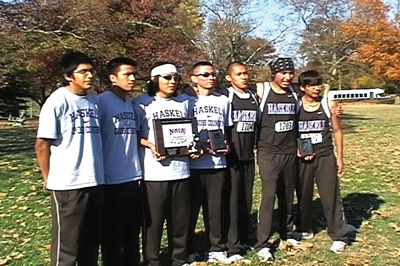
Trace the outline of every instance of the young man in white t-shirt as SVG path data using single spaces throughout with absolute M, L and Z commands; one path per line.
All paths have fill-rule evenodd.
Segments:
M 161 63 L 152 69 L 148 92 L 134 100 L 141 123 L 140 142 L 142 146 L 140 149 L 143 166 L 144 182 L 143 181 L 145 223 L 143 229 L 143 252 L 146 265 L 155 266 L 160 266 L 160 252 L 164 221 L 167 221 L 168 246 L 173 266 L 185 265 L 187 258 L 187 243 L 189 231 L 190 211 L 190 195 L 189 178 L 190 174 L 189 163 L 189 157 L 195 159 L 199 156 L 195 154 L 172 157 L 161 156 L 156 147 L 155 133 L 159 134 L 162 132 L 155 132 L 154 123 L 156 119 L 183 118 L 192 117 L 193 103 L 194 99 L 186 95 L 176 93 L 179 77 L 176 66 L 169 63 Z
M 52 224 L 51 265 L 63 266 L 84 265 L 97 265 L 100 239 L 102 234 L 103 190 L 104 176 L 103 171 L 102 145 L 100 131 L 98 96 L 89 90 L 92 86 L 94 73 L 93 64 L 89 57 L 79 52 L 74 52 L 65 55 L 61 62 L 61 70 L 68 85 L 60 88 L 51 94 L 43 106 L 40 114 L 36 145 L 37 158 L 45 181 L 45 187 L 51 192 L 52 206 Z
M 190 261 L 197 259 L 194 246 L 195 230 L 199 212 L 200 206 L 203 206 L 204 219 L 209 226 L 209 241 L 211 245 L 207 254 L 207 258 L 209 262 L 226 262 L 225 244 L 223 238 L 222 219 L 222 204 L 226 170 L 227 165 L 225 156 L 230 150 L 228 143 L 225 140 L 226 146 L 225 152 L 217 153 L 206 147 L 205 153 L 197 160 L 190 161 L 191 177 L 191 209 L 192 213 L 190 234 Z M 227 97 L 214 91 L 216 83 L 216 72 L 214 66 L 208 62 L 199 62 L 193 66 L 191 74 L 191 79 L 198 92 L 198 97 L 194 107 L 194 115 L 197 119 L 200 138 L 201 142 L 208 145 L 208 130 L 222 130 L 223 134 L 226 134 L 226 130 L 233 125 L 232 121 L 229 101 Z
M 103 266 L 113 266 L 140 265 L 139 240 L 139 235 L 142 218 L 142 197 L 139 182 L 142 178 L 142 173 L 139 159 L 137 135 L 138 125 L 133 106 L 133 100 L 129 95 L 135 85 L 136 62 L 129 58 L 119 57 L 111 60 L 107 65 L 107 69 L 111 83 L 110 89 L 99 96 L 101 125 L 101 132 L 103 144 L 104 172 L 105 179 L 104 196 L 104 238 L 102 244 Z

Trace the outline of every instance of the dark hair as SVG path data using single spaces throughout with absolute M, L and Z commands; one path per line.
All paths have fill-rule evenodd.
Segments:
M 155 76 L 153 80 L 148 81 L 147 86 L 148 88 L 147 93 L 151 96 L 155 96 L 157 91 L 159 90 L 159 76 Z
M 321 85 L 323 82 L 323 80 L 319 72 L 315 70 L 308 70 L 310 71 L 306 71 L 300 74 L 298 78 L 298 82 L 300 86 L 305 86 L 309 85 L 310 86 Z
M 71 76 L 72 74 L 77 68 L 80 64 L 89 64 L 93 66 L 94 65 L 92 60 L 85 54 L 81 52 L 73 52 L 65 54 L 62 58 L 61 63 L 61 73 L 67 76 Z
M 198 67 L 203 66 L 210 66 L 214 68 L 214 66 L 211 62 L 207 61 L 200 61 L 196 63 L 196 65 L 195 63 L 191 69 L 191 74 L 194 74 L 194 72 Z
M 234 62 L 229 63 L 229 65 L 228 65 L 226 70 L 226 74 L 229 75 L 231 74 L 234 67 L 237 66 L 243 66 L 248 67 L 243 63 L 238 61 L 234 61 Z
M 137 66 L 136 62 L 132 59 L 124 57 L 117 57 L 113 59 L 107 64 L 107 71 L 109 75 L 112 74 L 116 75 L 118 73 L 120 66 L 125 65 L 127 65 L 135 67 Z
M 159 76 L 155 76 L 154 78 L 153 76 L 153 80 L 149 80 L 147 84 L 148 89 L 147 92 L 149 95 L 150 96 L 155 96 L 157 92 L 159 89 Z M 162 62 L 159 62 L 153 65 L 152 69 L 158 66 L 160 66 L 166 64 L 171 64 L 175 65 L 174 63 L 166 61 Z M 176 96 L 177 94 L 177 88 L 172 96 Z

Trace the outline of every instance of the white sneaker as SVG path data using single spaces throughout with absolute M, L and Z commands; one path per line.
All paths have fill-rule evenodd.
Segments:
M 301 239 L 304 239 L 309 240 L 314 238 L 314 236 L 313 232 L 301 232 Z
M 231 264 L 237 262 L 243 261 L 245 258 L 239 254 L 235 254 L 231 256 L 226 259 L 225 263 L 227 264 Z
M 227 259 L 226 252 L 222 251 L 212 251 L 208 253 L 207 260 L 208 263 L 226 263 L 227 261 Z
M 336 254 L 340 254 L 340 253 L 344 252 L 347 247 L 347 244 L 345 242 L 341 241 L 333 241 L 333 243 L 330 248 L 330 250 Z
M 273 261 L 274 259 L 274 258 L 269 248 L 263 248 L 257 252 L 257 254 L 260 260 L 260 262 Z

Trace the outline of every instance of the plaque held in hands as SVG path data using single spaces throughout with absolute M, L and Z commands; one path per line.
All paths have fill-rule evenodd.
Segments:
M 300 137 L 297 141 L 299 153 L 301 157 L 309 156 L 314 154 L 313 146 L 312 145 L 311 138 L 300 139 Z
M 197 142 L 198 135 L 197 130 L 197 121 L 195 117 L 188 117 L 186 118 L 156 119 L 153 122 L 155 138 L 155 142 L 156 150 L 163 156 L 169 157 L 180 156 L 185 156 L 195 152 L 198 147 Z
M 208 135 L 210 143 L 211 151 L 212 149 L 215 153 L 226 152 L 227 148 L 225 141 L 224 135 L 221 129 L 217 129 L 219 130 L 208 130 Z

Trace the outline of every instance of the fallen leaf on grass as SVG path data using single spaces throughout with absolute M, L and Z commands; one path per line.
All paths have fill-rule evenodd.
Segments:
M 13 191 L 17 188 L 16 187 L 12 187 L 12 189 L 11 187 L 9 191 Z
M 400 227 L 398 226 L 394 223 L 389 223 L 389 226 L 395 230 L 395 232 L 400 232 Z
M 369 261 L 361 258 L 359 257 L 355 258 L 357 257 L 350 257 L 352 258 L 348 258 L 344 264 L 344 266 L 357 266 L 368 265 L 369 263 Z
M 35 215 L 33 216 L 40 217 L 41 217 L 45 214 L 41 212 L 37 212 L 33 214 Z
M 7 257 L 0 259 L 0 265 L 6 265 L 12 258 L 8 256 Z
M 0 198 L 6 197 L 7 195 L 7 193 L 0 193 Z M 1 265 L 1 264 L 0 263 L 0 265 Z
M 288 255 L 293 255 L 299 251 L 302 251 L 310 249 L 314 246 L 313 245 L 312 243 L 304 242 L 299 242 L 299 245 L 295 245 L 292 243 L 285 241 L 281 241 L 279 244 L 278 250 L 287 251 Z

